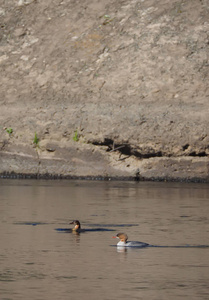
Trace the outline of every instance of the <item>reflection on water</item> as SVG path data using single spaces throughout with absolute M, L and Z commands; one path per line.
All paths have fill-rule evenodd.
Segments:
M 0 277 L 0 291 L 1 299 L 64 299 L 112 299 L 130 299 L 209 299 L 209 248 L 191 248 L 186 246 L 209 245 L 209 225 L 208 221 L 209 209 L 209 187 L 203 184 L 125 182 L 56 181 L 0 180 L 0 209 L 1 231 L 0 260 L 1 264 Z M 126 232 L 131 240 L 145 242 L 150 244 L 166 247 L 151 247 L 139 249 L 116 247 L 116 241 L 112 239 L 113 229 L 115 234 L 119 232 Z M 81 220 L 81 227 L 87 230 L 79 234 L 66 231 L 58 231 L 54 229 L 71 229 L 69 222 L 75 219 Z

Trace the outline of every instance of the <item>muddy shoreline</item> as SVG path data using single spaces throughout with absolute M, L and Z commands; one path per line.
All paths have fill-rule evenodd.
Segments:
M 9 173 L 5 172 L 0 174 L 0 179 L 11 179 L 16 180 L 14 179 L 41 180 L 67 180 L 72 181 L 70 180 L 89 181 L 126 181 L 147 182 L 166 182 L 193 183 L 209 183 L 209 179 L 195 178 L 183 178 L 185 179 L 179 178 L 170 178 L 166 177 L 166 178 L 161 177 L 151 178 L 145 179 L 147 178 L 133 177 L 123 177 L 125 176 L 117 177 L 118 176 L 113 177 L 93 176 L 71 176 L 67 175 L 49 174 L 23 174 Z

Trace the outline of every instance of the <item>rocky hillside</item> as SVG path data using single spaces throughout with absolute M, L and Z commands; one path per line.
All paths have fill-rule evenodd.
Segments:
M 19 174 L 77 176 L 97 176 L 132 177 L 148 179 L 197 180 L 208 181 L 209 175 L 209 0 L 104 0 L 62 0 L 9 0 L 0 2 L 0 132 L 0 174 Z

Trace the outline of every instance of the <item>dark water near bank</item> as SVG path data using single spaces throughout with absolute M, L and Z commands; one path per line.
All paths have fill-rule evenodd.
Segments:
M 209 299 L 209 248 L 189 248 L 192 246 L 209 245 L 209 185 L 197 184 L 126 182 L 62 181 L 4 180 L 0 180 L 0 235 L 1 239 L 0 248 L 0 300 L 26 300 L 30 299 L 43 300 L 92 299 L 90 300 L 138 299 Z M 156 248 L 130 249 L 126 252 L 110 246 L 116 244 L 116 240 L 111 237 L 120 231 L 128 234 L 130 240 L 136 240 L 162 246 L 189 246 L 185 248 Z M 88 229 L 94 229 L 78 235 L 62 231 L 55 230 L 55 228 L 73 228 L 68 223 L 74 219 L 79 219 L 82 223 L 82 227 Z M 94 230 L 98 228 L 106 230 Z

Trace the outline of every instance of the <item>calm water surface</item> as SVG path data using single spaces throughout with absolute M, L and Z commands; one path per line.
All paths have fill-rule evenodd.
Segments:
M 209 248 L 188 247 L 184 248 L 157 248 L 131 249 L 125 252 L 116 250 L 116 240 L 111 237 L 120 231 L 128 234 L 130 240 L 137 240 L 160 246 L 209 245 L 209 186 L 205 184 L 118 182 L 64 181 L 0 180 L 0 234 L 1 239 L 0 248 L 0 300 L 24 300 L 33 299 L 37 300 L 78 299 L 104 300 L 127 299 L 209 299 Z M 69 228 L 73 225 L 67 224 L 74 219 L 80 219 L 83 228 L 99 228 L 111 229 L 116 231 L 95 231 L 77 234 L 56 231 L 55 228 Z

